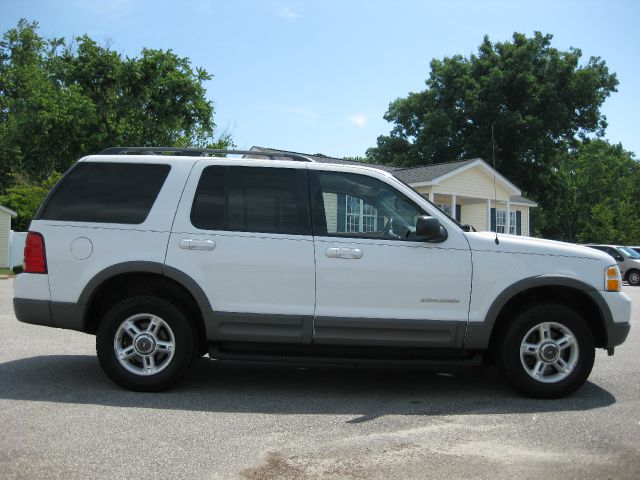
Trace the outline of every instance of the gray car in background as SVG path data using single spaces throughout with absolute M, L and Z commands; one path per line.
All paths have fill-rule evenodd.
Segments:
M 630 285 L 636 286 L 640 285 L 640 251 L 639 253 L 640 247 L 632 247 L 612 245 L 589 244 L 587 246 L 607 253 L 615 259 L 620 269 L 623 279 L 629 282 Z

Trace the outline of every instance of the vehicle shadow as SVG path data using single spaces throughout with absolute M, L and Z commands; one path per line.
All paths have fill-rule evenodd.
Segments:
M 185 381 L 171 390 L 160 393 L 137 393 L 124 390 L 111 383 L 100 368 L 95 356 L 52 355 L 31 357 L 0 364 L 0 399 L 56 402 L 124 407 L 215 412 L 284 414 L 341 414 L 358 416 L 349 423 L 358 423 L 386 415 L 455 415 L 529 413 L 567 411 L 581 411 L 604 407 L 615 403 L 615 396 L 589 381 L 572 396 L 556 400 L 539 400 L 523 397 L 512 390 L 493 367 L 472 367 L 443 370 L 336 367 L 311 367 L 221 364 L 205 358 L 199 359 Z

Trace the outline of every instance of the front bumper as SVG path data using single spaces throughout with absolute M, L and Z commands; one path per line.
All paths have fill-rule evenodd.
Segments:
M 622 344 L 626 339 L 630 331 L 631 323 L 615 323 L 607 325 L 607 343 L 606 347 L 611 348 Z
M 606 305 L 607 308 L 602 308 L 605 319 L 606 343 L 605 348 L 611 348 L 622 344 L 628 336 L 631 325 L 631 299 L 623 292 L 599 292 Z

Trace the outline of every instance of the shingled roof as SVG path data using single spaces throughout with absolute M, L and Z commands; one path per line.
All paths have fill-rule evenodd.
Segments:
M 393 171 L 393 175 L 406 183 L 426 182 L 431 181 L 477 160 L 475 157 L 474 159 L 429 165 L 425 166 L 403 168 L 399 168 Z

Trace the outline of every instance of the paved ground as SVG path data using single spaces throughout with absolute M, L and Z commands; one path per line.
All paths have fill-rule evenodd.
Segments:
M 631 338 L 610 359 L 600 350 L 589 382 L 572 397 L 553 401 L 530 400 L 515 394 L 489 366 L 445 373 L 375 369 L 230 367 L 202 359 L 184 384 L 164 394 L 139 394 L 118 389 L 103 376 L 94 354 L 94 339 L 88 335 L 21 324 L 13 317 L 11 280 L 0 281 L 0 479 L 122 479 L 185 478 L 296 479 L 487 478 L 640 479 L 640 288 L 624 287 L 634 301 Z

